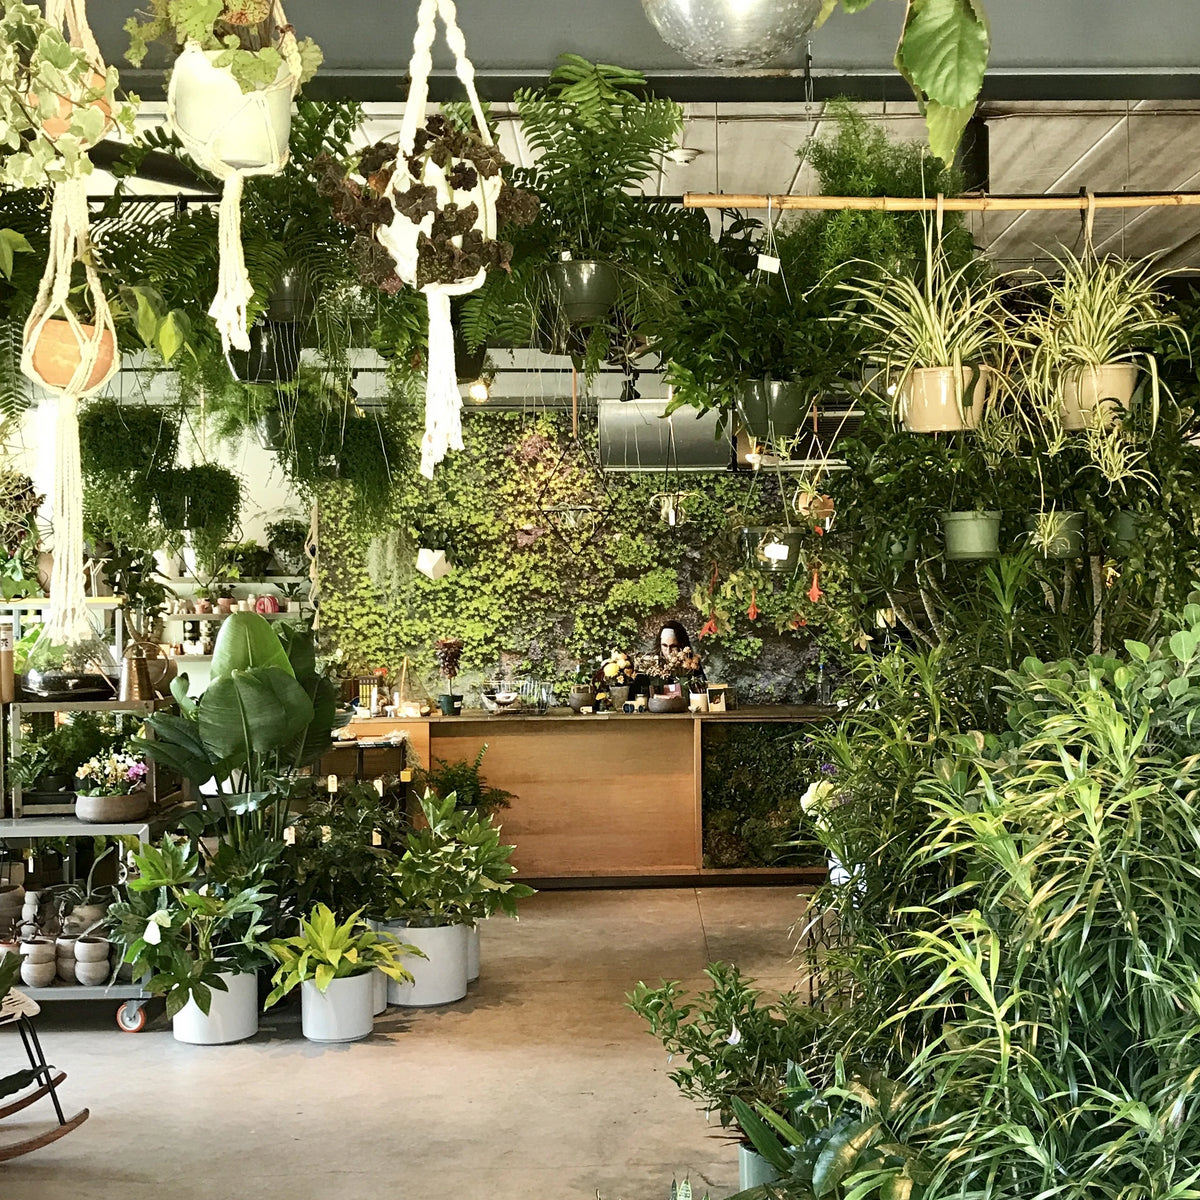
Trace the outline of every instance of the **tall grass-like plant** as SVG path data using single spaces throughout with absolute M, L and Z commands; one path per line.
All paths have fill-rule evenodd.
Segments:
M 876 1030 L 884 1040 L 907 1030 L 911 1060 L 901 1079 L 911 1098 L 890 1128 L 920 1165 L 927 1197 L 1149 1198 L 1194 1196 L 1200 1176 L 1200 1127 L 1195 1123 L 1200 1075 L 1200 909 L 1195 900 L 1200 883 L 1200 605 L 1191 604 L 1174 634 L 1153 646 L 1127 641 L 1125 655 L 1046 665 L 1034 659 L 1006 675 L 1010 731 L 1002 736 L 958 736 L 953 750 L 915 787 L 911 801 L 929 814 L 928 832 L 912 849 L 906 869 L 948 881 L 915 909 L 912 934 L 889 945 L 880 968 L 911 980 L 926 980 Z M 843 1181 L 846 1195 L 856 1194 L 853 1174 Z

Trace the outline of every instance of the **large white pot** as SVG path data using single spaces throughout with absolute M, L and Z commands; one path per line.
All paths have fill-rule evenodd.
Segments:
M 223 973 L 219 976 L 227 984 L 228 992 L 212 989 L 210 1011 L 206 1017 L 191 998 L 185 1006 L 173 1019 L 173 1034 L 177 1041 L 197 1045 L 218 1045 L 242 1041 L 257 1034 L 259 1014 L 257 976 L 253 973 Z
M 228 70 L 214 65 L 221 51 L 204 51 L 191 43 L 174 63 L 169 90 L 173 125 L 189 152 L 204 166 L 220 161 L 237 170 L 254 172 L 284 165 L 289 138 L 293 92 L 290 73 L 283 63 L 273 84 L 245 94 Z
M 971 383 L 972 371 L 965 367 L 956 370 L 950 367 L 919 367 L 911 370 L 900 386 L 901 417 L 906 429 L 913 432 L 941 432 L 971 430 L 978 428 L 987 405 L 995 391 L 996 379 L 990 368 L 980 367 L 972 388 Z
M 373 989 L 373 1015 L 377 1016 L 386 1012 L 389 977 L 379 970 L 372 971 Z
M 1064 372 L 1061 378 L 1059 417 L 1063 428 L 1069 430 L 1082 430 L 1095 425 L 1103 430 L 1109 428 L 1130 405 L 1136 388 L 1138 372 L 1138 365 L 1130 363 L 1110 363 L 1098 367 L 1082 366 Z
M 302 1032 L 307 1039 L 318 1042 L 343 1042 L 359 1040 L 370 1035 L 373 1029 L 374 1013 L 375 970 L 363 974 L 332 980 L 323 994 L 314 980 L 305 980 L 301 986 L 302 1010 Z
M 468 928 L 468 959 L 467 972 L 468 982 L 476 982 L 480 975 L 480 925 L 476 924 Z
M 408 926 L 400 922 L 388 922 L 383 929 L 397 935 L 402 941 L 424 951 L 425 959 L 412 956 L 404 958 L 404 966 L 412 974 L 414 983 L 388 981 L 388 1000 L 390 1004 L 409 1007 L 432 1006 L 456 1001 L 466 996 L 468 981 L 468 952 L 469 928 L 464 925 L 425 927 Z

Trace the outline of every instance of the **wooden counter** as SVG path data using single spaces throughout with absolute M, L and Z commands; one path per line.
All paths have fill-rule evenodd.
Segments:
M 471 710 L 458 717 L 433 716 L 419 719 L 365 719 L 352 721 L 348 729 L 362 738 L 377 738 L 403 730 L 418 765 L 428 765 L 434 757 L 443 761 L 473 760 L 482 745 L 488 746 L 481 770 L 488 783 L 515 794 L 510 808 L 499 813 L 506 834 L 516 846 L 513 860 L 524 878 L 693 877 L 702 875 L 702 730 L 714 722 L 805 723 L 828 720 L 831 711 L 814 707 L 762 706 L 708 714 L 574 714 L 568 709 L 553 709 L 543 715 L 501 715 Z

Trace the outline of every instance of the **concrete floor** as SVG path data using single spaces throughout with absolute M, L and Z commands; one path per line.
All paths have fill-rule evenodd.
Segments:
M 793 888 L 549 891 L 526 902 L 521 921 L 494 920 L 484 932 L 482 976 L 463 1003 L 436 1010 L 389 1010 L 368 1041 L 339 1047 L 313 1045 L 301 1039 L 298 1009 L 265 1015 L 259 1036 L 238 1046 L 201 1048 L 177 1044 L 161 1014 L 141 1035 L 120 1034 L 113 1021 L 115 1004 L 47 1003 L 37 1021 L 48 1059 L 69 1073 L 62 1092 L 68 1114 L 88 1105 L 91 1120 L 52 1147 L 0 1166 L 0 1197 L 45 1200 L 352 1200 L 418 1200 L 437 1195 L 470 1200 L 606 1200 L 667 1200 L 672 1178 L 690 1175 L 699 1198 L 707 1187 L 715 1200 L 737 1190 L 736 1149 L 668 1080 L 666 1056 L 640 1020 L 623 1007 L 625 993 L 640 979 L 676 978 L 698 987 L 707 961 L 732 960 L 767 987 L 792 986 L 789 928 L 803 909 Z M 24 1058 L 14 1032 L 0 1031 L 0 1075 Z M 4 1123 L 2 1141 L 22 1135 L 12 1118 Z

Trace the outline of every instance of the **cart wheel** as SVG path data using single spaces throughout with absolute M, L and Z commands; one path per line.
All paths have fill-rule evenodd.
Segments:
M 116 1011 L 116 1022 L 119 1029 L 128 1033 L 138 1033 L 145 1029 L 147 1021 L 147 1016 L 143 1002 L 131 1001 L 120 1005 Z

